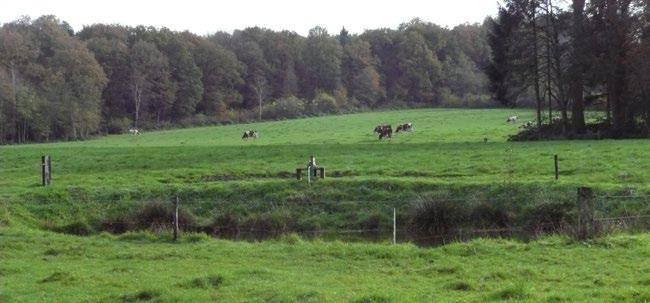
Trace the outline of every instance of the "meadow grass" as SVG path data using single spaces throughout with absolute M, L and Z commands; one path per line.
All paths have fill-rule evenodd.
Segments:
M 577 186 L 593 186 L 599 195 L 638 193 L 642 198 L 624 203 L 596 201 L 600 210 L 610 215 L 650 214 L 650 204 L 642 197 L 650 191 L 649 140 L 507 142 L 508 136 L 517 132 L 520 124 L 506 124 L 505 118 L 516 113 L 523 121 L 532 120 L 533 112 L 522 110 L 459 110 L 425 109 L 345 115 L 260 123 L 147 132 L 140 136 L 120 135 L 85 141 L 0 147 L 0 302 L 477 302 L 496 301 L 535 302 L 650 302 L 650 236 L 646 234 L 608 236 L 580 243 L 556 236 L 525 243 L 509 240 L 481 239 L 434 248 L 421 248 L 411 244 L 363 243 L 308 240 L 292 235 L 258 243 L 215 240 L 204 234 L 182 234 L 181 243 L 171 243 L 168 229 L 159 234 L 132 231 L 118 236 L 104 233 L 81 237 L 43 231 L 47 229 L 84 234 L 106 220 L 126 215 L 139 215 L 137 210 L 148 203 L 180 196 L 184 209 L 204 221 L 223 214 L 240 214 L 257 223 L 292 222 L 301 228 L 327 229 L 338 228 L 388 227 L 391 208 L 397 208 L 401 223 L 416 201 L 455 198 L 468 206 L 509 201 L 510 210 L 524 215 L 539 203 L 573 203 Z M 327 170 L 328 178 L 310 185 L 295 180 L 291 171 L 304 165 L 312 153 Z M 394 136 L 391 140 L 378 141 L 371 131 L 379 123 L 414 122 L 415 131 Z M 53 156 L 53 186 L 39 187 L 40 155 Z M 553 154 L 560 154 L 561 179 L 553 180 Z M 241 140 L 241 133 L 247 129 L 257 129 L 261 136 L 255 140 Z
M 49 154 L 54 158 L 54 188 L 124 188 L 203 185 L 211 181 L 285 180 L 291 182 L 295 168 L 305 166 L 309 156 L 313 154 L 331 177 L 352 179 L 359 178 L 400 178 L 448 183 L 477 183 L 490 184 L 507 180 L 514 182 L 553 182 L 553 154 L 560 156 L 561 184 L 618 187 L 648 188 L 650 177 L 650 140 L 602 140 L 531 142 L 508 142 L 507 137 L 517 132 L 520 124 L 506 124 L 505 117 L 517 113 L 523 122 L 532 118 L 533 112 L 497 109 L 479 110 L 424 109 L 401 111 L 357 114 L 249 124 L 146 132 L 139 136 L 126 135 L 110 136 L 87 141 L 0 147 L 0 197 L 46 190 L 39 187 L 40 155 Z M 376 124 L 397 122 L 414 122 L 415 130 L 410 133 L 401 133 L 386 141 L 378 141 L 372 130 Z M 258 130 L 261 136 L 255 140 L 241 140 L 242 131 L 249 128 Z
M 7 228 L 0 231 L 0 301 L 9 302 L 438 302 L 650 302 L 650 238 L 649 234 L 611 236 L 582 243 L 573 242 L 563 237 L 550 237 L 528 243 L 506 240 L 477 240 L 434 248 L 421 248 L 407 244 L 394 245 L 312 241 L 304 241 L 296 236 L 287 236 L 278 240 L 255 243 L 216 240 L 200 235 L 185 235 L 181 243 L 172 243 L 167 237 L 146 233 L 130 233 L 119 236 L 104 234 L 88 237 L 69 236 L 33 230 Z

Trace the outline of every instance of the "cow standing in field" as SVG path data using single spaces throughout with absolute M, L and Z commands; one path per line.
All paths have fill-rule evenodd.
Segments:
M 410 123 L 407 123 L 399 125 L 398 126 L 395 132 L 396 133 L 400 132 L 401 131 L 411 131 L 413 127 L 413 124 L 409 122 Z
M 379 136 L 379 140 L 381 140 L 386 137 L 391 138 L 392 138 L 392 132 L 393 134 L 392 126 L 390 125 L 377 125 L 379 126 L 375 127 L 374 132 L 378 134 Z
M 506 122 L 509 123 L 513 123 L 517 122 L 518 118 L 518 116 L 514 115 L 516 116 L 511 116 L 507 118 Z
M 258 134 L 256 130 L 246 130 L 248 131 L 244 131 L 244 133 L 242 137 L 242 139 L 250 139 L 248 138 L 256 139 Z
M 135 135 L 140 135 L 140 133 L 139 129 L 135 128 L 131 128 L 128 130 L 130 134 Z

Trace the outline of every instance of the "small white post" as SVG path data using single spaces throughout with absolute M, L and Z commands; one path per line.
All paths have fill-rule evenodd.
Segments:
M 311 180 L 312 168 L 310 164 L 307 168 L 308 178 L 308 184 L 312 183 L 311 182 Z
M 397 232 L 396 225 L 396 208 L 393 208 L 393 244 L 396 244 L 396 230 Z
M 316 166 L 316 161 L 314 156 L 312 155 L 311 154 L 307 169 L 308 171 L 308 183 L 311 183 L 311 177 L 313 173 Z

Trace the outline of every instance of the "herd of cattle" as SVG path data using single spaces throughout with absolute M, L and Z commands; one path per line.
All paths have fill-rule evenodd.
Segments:
M 391 125 L 389 124 L 386 124 L 382 125 L 375 126 L 374 133 L 378 134 L 379 138 L 379 140 L 381 140 L 385 138 L 392 138 L 393 130 Z M 401 131 L 411 131 L 413 128 L 413 123 L 409 122 L 410 123 L 399 124 L 396 129 L 395 133 L 399 133 Z
M 375 126 L 373 133 L 377 133 L 379 141 L 386 138 L 392 138 L 393 132 L 393 127 L 389 124 L 383 124 Z M 396 127 L 395 133 L 409 131 L 413 131 L 413 123 L 409 122 L 408 123 L 400 124 Z M 246 130 L 243 134 L 242 139 L 256 139 L 258 136 L 258 132 L 255 130 Z M 506 123 L 516 123 L 519 117 L 517 116 L 511 116 L 506 119 Z M 134 135 L 139 135 L 140 133 L 139 129 L 135 128 L 131 128 L 127 131 Z M 530 121 L 524 124 L 523 127 L 531 127 L 534 123 Z
M 379 140 L 386 138 L 392 138 L 393 132 L 393 127 L 389 124 L 382 124 L 384 125 L 379 125 L 375 127 L 374 132 L 379 136 Z M 413 127 L 413 123 L 409 122 L 410 123 L 399 124 L 394 132 L 396 133 L 408 131 L 412 131 Z M 258 132 L 255 130 L 245 130 L 242 136 L 242 139 L 256 139 L 258 136 Z

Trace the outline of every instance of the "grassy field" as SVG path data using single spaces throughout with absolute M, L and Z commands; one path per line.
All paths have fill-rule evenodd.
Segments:
M 634 199 L 597 201 L 599 216 L 650 214 L 650 204 L 645 196 L 650 192 L 650 140 L 507 142 L 508 136 L 517 132 L 520 124 L 532 118 L 533 112 L 505 110 L 420 110 L 357 114 L 262 123 L 147 132 L 139 136 L 109 136 L 86 141 L 0 147 L 0 302 L 477 302 L 510 300 L 520 302 L 650 302 L 650 236 L 646 234 L 608 236 L 580 244 L 558 236 L 525 243 L 507 240 L 478 240 L 425 249 L 411 244 L 390 245 L 302 239 L 292 234 L 258 243 L 215 240 L 204 234 L 184 234 L 180 243 L 170 243 L 166 226 L 157 234 L 141 232 L 113 235 L 99 232 L 120 219 L 140 224 L 131 229 L 148 228 L 157 217 L 168 224 L 169 198 L 180 197 L 183 212 L 203 229 L 224 222 L 236 222 L 238 228 L 290 231 L 369 228 L 390 229 L 393 208 L 397 209 L 399 226 L 426 210 L 418 207 L 425 200 L 454 199 L 453 209 L 466 211 L 463 221 L 474 222 L 474 211 L 496 217 L 511 216 L 509 224 L 534 221 L 540 211 L 563 217 L 564 207 L 573 212 L 576 186 L 592 186 L 599 195 L 627 195 Z M 310 185 L 295 180 L 292 171 L 305 165 L 312 153 L 327 170 L 328 178 Z M 371 129 L 379 123 L 413 122 L 415 131 L 396 135 L 390 140 L 378 141 Z M 53 186 L 40 187 L 40 155 L 53 156 Z M 553 154 L 560 154 L 561 179 L 556 182 L 553 177 Z M 241 140 L 244 129 L 257 129 L 261 136 L 255 140 Z M 505 118 L 516 113 L 522 118 L 518 124 L 505 124 Z M 84 238 L 44 230 L 78 234 L 92 233 Z
M 434 248 L 419 248 L 412 245 L 356 244 L 337 242 L 305 242 L 292 235 L 273 242 L 252 243 L 215 240 L 199 235 L 185 237 L 183 243 L 175 244 L 148 234 L 127 234 L 117 237 L 105 234 L 84 238 L 37 231 L 11 228 L 0 230 L 0 301 L 5 302 L 501 302 L 650 302 L 650 238 L 647 234 L 634 236 L 620 235 L 603 238 L 587 243 L 575 243 L 560 237 L 545 238 L 531 243 L 523 243 L 505 240 L 477 240 Z
M 532 119 L 533 112 L 505 110 L 425 110 L 404 111 L 358 114 L 263 123 L 147 132 L 140 136 L 112 136 L 81 142 L 24 145 L 0 147 L 0 197 L 45 190 L 38 188 L 41 155 L 48 154 L 54 158 L 54 188 L 135 188 L 177 185 L 182 186 L 204 186 L 211 181 L 256 181 L 273 179 L 291 181 L 294 168 L 304 166 L 312 153 L 316 156 L 320 164 L 326 167 L 330 176 L 348 179 L 402 179 L 443 183 L 480 184 L 500 182 L 507 180 L 514 182 L 551 182 L 553 178 L 553 154 L 560 155 L 561 184 L 591 185 L 597 187 L 623 187 L 648 188 L 650 177 L 650 140 L 561 141 L 543 142 L 507 142 L 507 136 L 516 133 L 520 124 L 506 124 L 505 117 L 517 113 L 523 122 Z M 412 121 L 416 127 L 412 133 L 398 134 L 391 140 L 379 142 L 371 130 L 379 123 L 395 123 Z M 258 130 L 261 138 L 247 141 L 241 139 L 242 130 L 250 128 Z
M 211 217 L 212 213 L 232 209 L 233 203 L 260 201 L 266 203 L 318 201 L 385 201 L 381 212 L 424 196 L 438 196 L 473 199 L 506 199 L 524 203 L 528 201 L 574 200 L 576 186 L 590 186 L 606 194 L 635 191 L 642 194 L 650 191 L 650 142 L 646 140 L 558 141 L 542 142 L 508 142 L 507 138 L 518 131 L 521 124 L 533 118 L 533 112 L 498 109 L 475 110 L 461 109 L 424 109 L 418 110 L 367 113 L 250 124 L 145 132 L 139 136 L 128 135 L 110 136 L 86 141 L 0 147 L 0 221 L 39 222 L 62 224 L 78 217 L 107 217 L 111 212 L 120 212 L 144 200 L 166 200 L 178 194 L 198 216 Z M 293 170 L 304 166 L 312 153 L 327 170 L 328 178 L 312 186 L 294 179 Z M 378 141 L 371 129 L 379 123 L 414 123 L 414 132 L 396 134 L 391 140 Z M 53 186 L 40 188 L 40 155 L 49 154 L 53 159 Z M 261 136 L 255 140 L 241 140 L 241 133 L 247 129 L 257 129 Z M 553 175 L 553 154 L 559 154 L 561 178 L 555 182 Z M 521 117 L 518 124 L 507 124 L 504 118 L 515 114 Z M 650 208 L 637 200 L 633 209 Z M 369 212 L 364 207 L 357 212 Z

